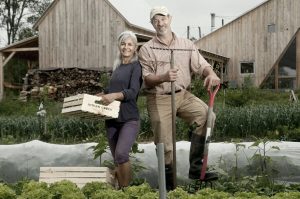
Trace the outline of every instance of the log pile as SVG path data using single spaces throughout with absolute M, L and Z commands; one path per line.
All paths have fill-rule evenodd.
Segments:
M 26 75 L 24 79 L 24 83 L 23 88 L 20 94 L 20 100 L 26 101 L 30 98 L 36 98 L 41 97 L 46 95 L 50 98 L 61 101 L 66 97 L 72 96 L 77 94 L 84 93 L 93 95 L 103 91 L 105 84 L 109 79 L 111 72 L 97 70 L 74 68 L 55 68 L 57 69 L 41 70 L 29 70 Z

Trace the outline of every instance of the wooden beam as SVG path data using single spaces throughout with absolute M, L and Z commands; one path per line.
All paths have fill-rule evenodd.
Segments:
M 3 71 L 4 73 L 3 68 L 3 62 L 4 56 L 2 52 L 0 52 L 0 101 L 2 101 L 4 92 L 3 81 L 4 81 L 3 77 L 4 79 Z
M 221 83 L 224 83 L 224 72 L 223 74 L 224 66 L 222 61 L 220 64 L 220 71 L 221 69 L 220 73 L 221 71 L 220 75 L 221 77 L 220 76 L 221 80 Z
M 37 47 L 31 47 L 29 48 L 14 48 L 3 50 L 3 52 L 17 52 L 32 51 L 37 51 L 40 49 Z
M 296 37 L 296 89 L 300 89 L 300 30 L 298 30 Z
M 15 54 L 17 52 L 13 52 L 5 59 L 3 64 L 2 67 L 4 67 Z
M 279 65 L 278 67 L 278 61 L 277 64 L 275 66 L 275 79 L 274 77 L 275 81 L 274 84 L 275 82 L 275 89 L 278 90 L 278 86 L 280 85 L 278 85 L 279 81 L 278 78 L 279 74 L 278 76 L 279 72 L 278 69 Z

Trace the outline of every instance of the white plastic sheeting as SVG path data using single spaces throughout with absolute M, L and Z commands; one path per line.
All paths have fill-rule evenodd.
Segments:
M 276 167 L 279 172 L 278 179 L 293 183 L 294 182 L 300 183 L 300 142 L 269 142 L 266 146 L 266 155 L 271 157 L 272 162 Z M 238 143 L 245 146 L 237 151 L 234 143 L 225 143 L 210 143 L 209 147 L 208 164 L 210 166 L 220 167 L 220 161 L 224 167 L 224 162 L 228 170 L 229 169 L 235 166 L 235 159 L 237 154 L 238 162 L 238 168 L 242 169 L 249 165 L 249 160 L 257 151 L 257 147 L 250 147 L 254 142 L 250 142 Z M 182 141 L 176 143 L 177 169 L 177 177 L 179 178 L 178 182 L 184 181 L 188 180 L 189 160 L 189 154 L 190 142 Z M 156 169 L 157 171 L 157 164 L 155 161 L 155 144 L 140 144 L 139 147 L 145 150 L 145 154 L 138 154 L 137 157 L 147 166 L 148 170 L 143 174 L 151 184 L 156 182 L 152 180 L 158 179 Z M 281 150 L 272 149 L 273 146 L 277 147 Z
M 35 140 L 27 143 L 12 145 L 0 145 L 0 178 L 8 182 L 15 182 L 25 177 L 29 178 L 38 179 L 39 173 L 39 167 L 44 166 L 99 166 L 99 159 L 94 160 L 92 150 L 87 148 L 96 144 L 90 143 L 71 145 L 48 144 L 40 141 Z M 267 144 L 266 152 L 268 151 L 266 155 L 272 158 L 272 161 L 276 164 L 279 171 L 279 175 L 283 178 L 292 182 L 300 181 L 300 144 L 296 142 L 271 142 Z M 235 155 L 238 154 L 238 165 L 240 169 L 250 164 L 247 159 L 251 158 L 257 149 L 248 147 L 253 143 L 250 142 L 240 143 L 246 146 L 237 152 L 233 143 L 211 143 L 209 146 L 209 153 L 208 162 L 209 166 L 218 166 L 221 159 L 229 168 L 235 166 Z M 157 174 L 157 160 L 155 146 L 152 142 L 147 144 L 139 144 L 139 149 L 145 152 L 140 154 L 135 154 L 135 157 L 141 161 L 142 165 L 148 168 L 139 174 L 139 177 L 145 178 L 152 186 L 156 186 L 158 177 Z M 177 142 L 177 177 L 183 180 L 187 179 L 189 164 L 188 165 L 190 143 L 185 141 Z M 102 161 L 111 159 L 110 151 L 102 155 Z M 269 149 L 273 146 L 277 146 L 281 150 Z

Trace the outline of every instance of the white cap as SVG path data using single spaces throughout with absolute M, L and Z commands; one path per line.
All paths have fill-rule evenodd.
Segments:
M 169 15 L 169 12 L 167 8 L 163 6 L 159 6 L 152 8 L 152 9 L 150 13 L 150 20 L 152 20 L 152 19 L 155 15 L 160 14 L 165 16 Z

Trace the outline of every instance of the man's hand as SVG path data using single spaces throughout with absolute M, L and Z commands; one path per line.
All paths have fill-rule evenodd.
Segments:
M 214 73 L 212 73 L 205 77 L 204 82 L 204 87 L 206 87 L 208 91 L 209 89 L 210 91 L 211 87 L 216 86 L 219 84 L 220 84 L 220 78 Z
M 177 73 L 178 69 L 171 69 L 166 72 L 166 73 L 158 75 L 151 74 L 145 77 L 145 83 L 149 88 L 154 87 L 165 82 L 172 82 L 176 81 L 177 77 L 178 77 Z
M 177 77 L 178 77 L 177 74 L 178 69 L 170 69 L 170 70 L 166 72 L 166 73 L 161 76 L 161 82 L 172 82 L 176 81 Z

